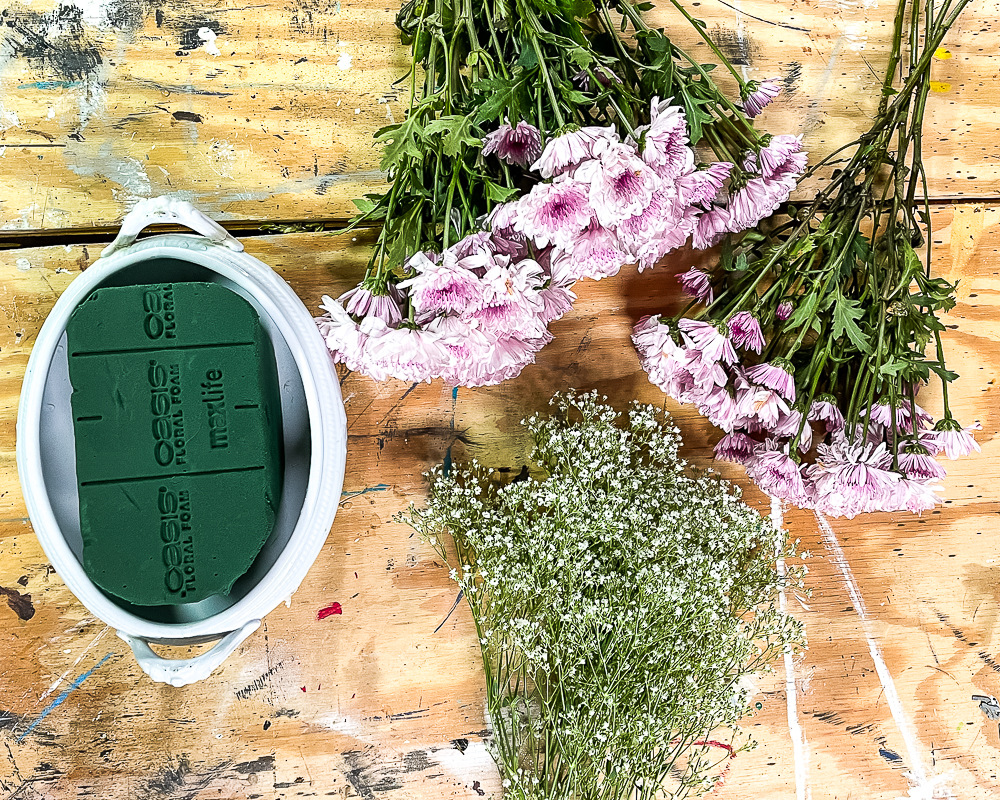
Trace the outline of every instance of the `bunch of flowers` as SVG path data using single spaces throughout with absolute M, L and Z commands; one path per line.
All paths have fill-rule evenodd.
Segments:
M 934 457 L 944 454 L 953 459 L 979 449 L 971 431 L 952 417 L 946 387 L 957 376 L 945 367 L 938 313 L 954 307 L 954 285 L 930 276 L 930 220 L 921 155 L 921 123 L 930 81 L 930 58 L 968 0 L 936 0 L 923 4 L 899 0 L 892 48 L 879 110 L 849 157 L 832 156 L 813 169 L 837 164 L 831 180 L 814 200 L 735 242 L 725 241 L 719 263 L 711 270 L 693 269 L 680 278 L 693 303 L 674 319 L 645 318 L 636 325 L 633 339 L 649 379 L 678 401 L 692 404 L 726 434 L 715 448 L 717 459 L 745 464 L 749 476 L 765 491 L 785 501 L 831 515 L 852 517 L 861 512 L 930 509 L 940 501 L 937 484 L 946 472 Z M 937 421 L 916 403 L 918 392 L 934 374 L 944 386 L 944 413 Z M 905 60 L 905 80 L 893 89 L 893 77 Z M 756 163 L 765 172 L 771 157 L 761 150 Z M 914 248 L 926 244 L 924 264 Z
M 774 560 L 794 554 L 788 539 L 739 500 L 737 493 L 716 477 L 692 473 L 677 453 L 681 442 L 676 428 L 656 408 L 634 404 L 625 418 L 591 394 L 555 396 L 556 414 L 529 419 L 540 477 L 504 484 L 478 463 L 433 472 L 429 506 L 411 510 L 405 519 L 447 559 L 473 613 L 485 671 L 492 746 L 507 796 L 524 800 L 600 800 L 680 798 L 712 788 L 720 763 L 709 746 L 737 735 L 736 724 L 748 710 L 748 677 L 768 667 L 787 648 L 803 645 L 801 626 L 777 608 L 780 589 L 800 585 L 801 571 L 778 575 Z
M 699 247 L 715 244 L 725 233 L 750 229 L 786 200 L 806 162 L 797 137 L 760 135 L 750 122 L 780 90 L 777 81 L 746 82 L 677 1 L 671 0 L 707 42 L 741 87 L 741 103 L 731 102 L 699 64 L 644 21 L 639 8 L 625 1 L 613 4 L 634 36 L 622 38 L 606 4 L 580 0 L 554 5 L 546 0 L 510 5 L 504 0 L 479 3 L 426 0 L 405 5 L 397 23 L 413 47 L 412 104 L 405 122 L 381 130 L 375 138 L 387 143 L 383 165 L 393 183 L 389 192 L 359 202 L 362 213 L 353 223 L 382 222 L 382 231 L 362 284 L 335 300 L 325 296 L 318 323 L 336 360 L 377 379 L 432 380 L 472 386 L 496 383 L 517 375 L 551 338 L 547 325 L 572 307 L 576 280 L 614 275 L 625 263 L 647 268 L 690 239 Z M 699 165 L 694 146 L 698 145 L 715 159 Z M 415 85 L 418 63 L 426 72 L 422 92 Z

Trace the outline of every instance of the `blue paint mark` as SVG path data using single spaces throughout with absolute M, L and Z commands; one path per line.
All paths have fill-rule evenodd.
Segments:
M 901 764 L 903 760 L 901 756 L 894 752 L 885 748 L 879 748 L 879 754 L 889 763 L 893 765 Z
M 439 625 L 435 629 L 433 633 L 437 633 L 454 612 L 463 598 L 464 596 L 464 590 L 460 590 L 451 608 L 448 613 Z
M 53 80 L 49 81 L 40 81 L 22 84 L 18 87 L 22 89 L 39 89 L 48 90 L 70 88 L 78 87 L 82 85 L 82 81 L 62 81 Z
M 443 464 L 443 474 L 445 477 L 449 476 L 452 466 L 451 444 L 449 444 L 444 457 Z M 458 391 L 459 387 L 455 386 L 452 391 L 453 406 L 452 413 L 452 417 L 450 423 L 450 429 L 454 432 L 455 424 L 455 409 L 457 402 Z
M 93 667 L 86 672 L 79 676 L 70 684 L 69 688 L 64 691 L 44 709 L 17 740 L 19 743 L 46 717 L 56 708 L 64 702 L 70 694 L 82 684 L 88 677 L 108 660 L 114 654 L 108 653 L 104 658 Z
M 372 487 L 367 487 L 361 490 L 350 492 L 342 492 L 342 499 L 346 499 L 373 492 L 385 491 L 392 488 L 391 485 L 384 484 L 380 484 Z

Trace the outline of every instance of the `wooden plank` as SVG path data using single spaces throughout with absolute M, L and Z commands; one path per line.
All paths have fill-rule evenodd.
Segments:
M 140 673 L 127 647 L 79 604 L 48 565 L 25 517 L 13 460 L 17 394 L 30 345 L 57 295 L 96 252 L 95 245 L 0 253 L 0 420 L 0 586 L 3 592 L 0 661 L 0 790 L 16 798 L 120 795 L 122 784 L 139 797 L 289 797 L 318 795 L 402 798 L 501 796 L 484 745 L 483 687 L 472 624 L 435 554 L 392 517 L 424 496 L 422 472 L 450 454 L 517 472 L 531 447 L 518 422 L 559 388 L 597 388 L 621 407 L 634 398 L 670 407 L 684 434 L 686 455 L 707 466 L 717 436 L 696 414 L 667 402 L 640 370 L 627 334 L 642 314 L 668 309 L 677 287 L 673 274 L 691 265 L 683 252 L 662 269 L 580 285 L 577 308 L 552 327 L 555 339 L 518 379 L 493 388 L 471 390 L 343 376 L 350 439 L 346 493 L 327 544 L 299 591 L 206 682 L 178 690 L 153 684 Z M 761 746 L 731 760 L 716 798 L 797 798 L 796 767 L 812 798 L 896 798 L 934 779 L 962 798 L 991 798 L 997 791 L 1000 731 L 971 695 L 998 695 L 1000 598 L 995 585 L 1000 546 L 991 534 L 999 507 L 993 495 L 998 480 L 996 386 L 1000 363 L 996 253 L 1000 245 L 1000 205 L 937 210 L 936 272 L 962 281 L 959 306 L 948 317 L 949 363 L 963 375 L 952 391 L 955 412 L 965 421 L 982 420 L 982 455 L 948 464 L 947 506 L 923 517 L 887 513 L 829 524 L 844 556 L 840 559 L 812 514 L 787 512 L 787 525 L 813 555 L 808 561 L 811 597 L 787 599 L 809 634 L 810 649 L 794 660 L 795 714 L 809 760 L 792 748 L 784 668 L 759 679 L 756 714 L 745 725 Z M 353 284 L 360 276 L 366 248 L 341 238 L 304 234 L 246 240 L 247 250 L 278 269 L 309 307 Z M 771 505 L 735 467 L 721 470 L 745 489 L 746 501 L 766 514 Z M 317 620 L 318 610 L 340 602 L 344 613 Z
M 0 168 L 5 190 L 0 209 L 0 228 L 38 229 L 83 228 L 115 223 L 141 197 L 172 193 L 223 219 L 313 219 L 350 214 L 350 199 L 384 185 L 372 139 L 375 129 L 403 116 L 409 87 L 395 84 L 406 72 L 407 54 L 394 35 L 394 7 L 368 0 L 267 0 L 247 6 L 220 2 L 78 0 L 77 4 L 38 0 L 30 5 L 12 4 L 0 33 Z M 859 134 L 876 102 L 893 4 L 831 0 L 788 3 L 777 0 L 709 1 L 691 4 L 721 46 L 749 78 L 783 77 L 787 92 L 761 120 L 767 131 L 804 133 L 806 147 L 817 159 Z M 988 0 L 969 7 L 934 66 L 938 89 L 929 102 L 927 145 L 931 192 L 938 197 L 995 196 L 1000 167 L 994 99 L 988 89 L 995 72 L 985 43 L 1000 9 L 1000 0 Z M 707 62 L 712 56 L 664 2 L 652 17 L 673 32 L 680 43 Z M 62 28 L 52 21 L 62 12 Z

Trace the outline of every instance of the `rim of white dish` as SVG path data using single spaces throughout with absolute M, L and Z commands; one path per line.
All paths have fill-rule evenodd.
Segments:
M 235 251 L 196 235 L 166 234 L 145 239 L 93 263 L 64 290 L 43 324 L 30 355 L 21 391 L 16 426 L 16 462 L 29 517 L 42 548 L 71 592 L 96 616 L 112 627 L 137 637 L 174 643 L 190 639 L 208 639 L 221 636 L 269 613 L 297 589 L 325 543 L 341 497 L 346 465 L 346 415 L 331 358 L 311 315 L 289 285 L 267 265 L 247 253 Z M 299 517 L 284 548 L 266 574 L 247 594 L 227 609 L 198 621 L 178 623 L 155 622 L 130 613 L 107 598 L 87 576 L 59 528 L 48 495 L 42 469 L 39 429 L 44 389 L 53 356 L 73 310 L 100 283 L 113 274 L 150 256 L 149 250 L 156 250 L 156 257 L 171 258 L 203 266 L 245 289 L 271 318 L 284 337 L 302 381 L 310 427 L 311 452 L 307 487 Z

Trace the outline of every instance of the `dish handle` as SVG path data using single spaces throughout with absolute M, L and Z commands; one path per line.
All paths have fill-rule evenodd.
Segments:
M 125 217 L 118 234 L 114 241 L 102 251 L 101 257 L 106 257 L 133 244 L 141 231 L 149 225 L 171 223 L 186 227 L 207 238 L 212 242 L 226 247 L 237 252 L 243 251 L 243 245 L 226 231 L 223 227 L 190 204 L 189 202 L 167 196 L 139 200 Z
M 261 619 L 254 619 L 224 636 L 208 651 L 190 659 L 164 659 L 153 652 L 146 640 L 117 630 L 117 635 L 130 646 L 141 669 L 155 682 L 166 683 L 176 687 L 184 686 L 205 679 L 247 638 L 261 625 Z

